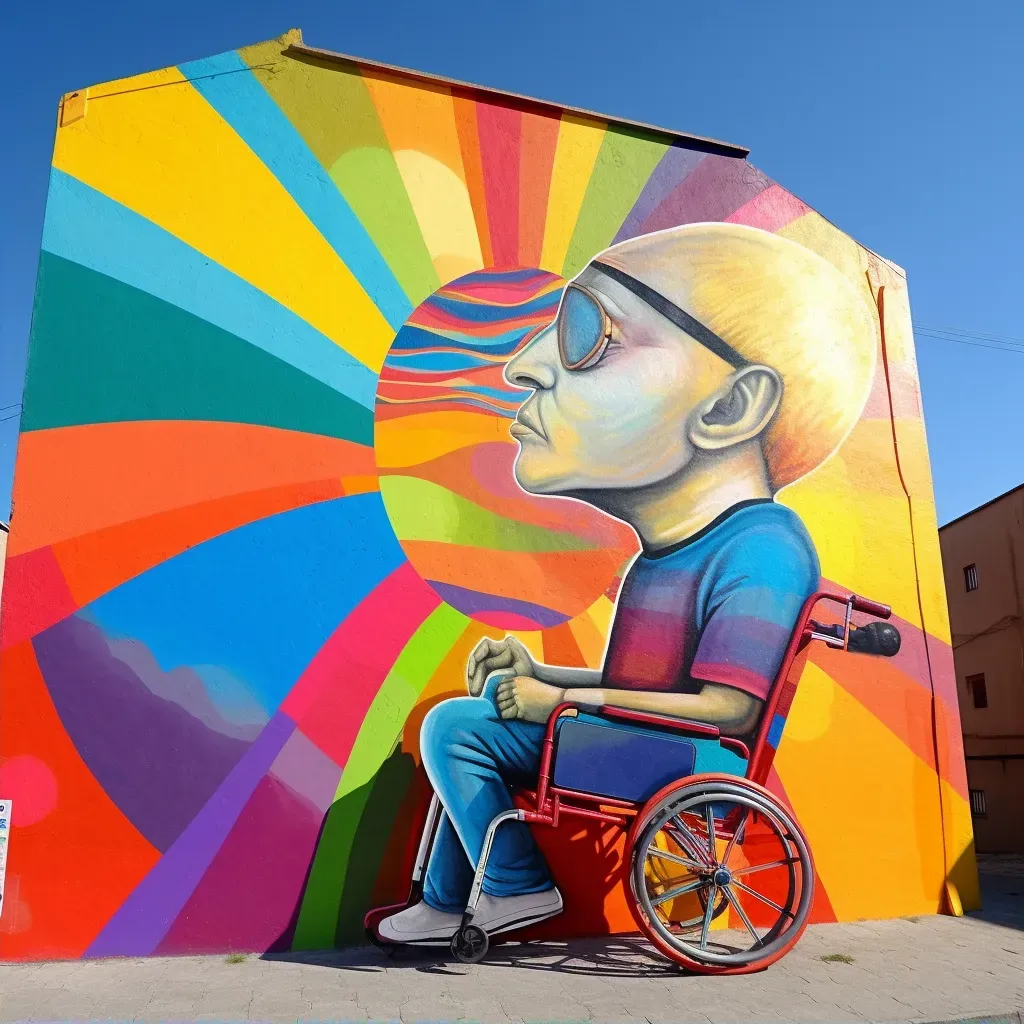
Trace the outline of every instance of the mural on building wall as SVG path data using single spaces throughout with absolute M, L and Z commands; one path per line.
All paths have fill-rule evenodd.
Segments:
M 531 719 L 550 702 L 541 665 L 567 671 L 574 687 L 604 670 L 638 697 L 662 689 L 635 668 L 638 643 L 652 679 L 734 660 L 711 621 L 687 623 L 694 651 L 659 633 L 656 599 L 662 573 L 690 574 L 697 544 L 650 561 L 639 547 L 672 549 L 672 519 L 734 481 L 743 508 L 719 528 L 767 531 L 796 560 L 770 584 L 779 608 L 816 577 L 891 602 L 904 646 L 891 662 L 817 649 L 805 667 L 769 782 L 806 828 L 817 864 L 816 921 L 936 912 L 948 877 L 974 901 L 970 822 L 905 283 L 900 272 L 856 244 L 744 160 L 710 146 L 287 50 L 287 38 L 88 90 L 84 117 L 57 129 L 31 340 L 0 629 L 0 789 L 16 806 L 0 937 L 0 956 L 19 959 L 327 946 L 362 941 L 364 912 L 402 895 L 429 795 L 420 730 L 465 695 L 471 654 L 473 685 L 509 651 L 538 678 L 496 695 L 498 711 Z M 536 837 L 567 909 L 535 934 L 603 934 L 634 929 L 618 880 L 621 842 L 597 825 Z M 742 679 L 726 680 L 738 733 L 756 718 L 761 683 L 754 663 Z M 666 518 L 632 497 L 667 478 L 692 481 Z M 672 309 L 697 319 L 705 342 L 679 344 Z M 878 286 L 884 285 L 885 351 L 879 349 Z M 759 333 L 767 321 L 788 327 L 783 340 Z M 701 699 L 684 692 L 653 694 L 658 701 Z M 752 616 L 750 631 L 787 628 Z

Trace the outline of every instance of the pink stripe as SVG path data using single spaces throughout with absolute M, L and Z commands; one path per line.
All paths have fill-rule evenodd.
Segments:
M 500 267 L 513 267 L 519 264 L 518 247 L 520 147 L 522 116 L 519 111 L 494 104 L 477 104 L 477 116 L 488 218 L 491 235 L 494 265 Z
M 777 184 L 773 184 L 725 218 L 726 222 L 743 224 L 774 232 L 809 212 L 811 208 Z
M 376 587 L 350 614 L 316 655 L 285 700 L 280 709 L 299 724 L 300 730 L 337 764 L 344 765 L 364 717 L 380 686 L 410 638 L 430 613 L 440 605 L 440 599 L 433 589 L 421 579 L 409 563 L 404 563 Z

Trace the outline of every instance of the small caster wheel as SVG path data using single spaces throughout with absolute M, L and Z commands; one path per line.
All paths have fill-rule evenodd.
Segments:
M 457 960 L 463 963 L 476 963 L 482 960 L 487 953 L 489 946 L 489 940 L 486 932 L 481 928 L 475 925 L 469 924 L 456 931 L 452 937 L 450 945 L 451 951 Z

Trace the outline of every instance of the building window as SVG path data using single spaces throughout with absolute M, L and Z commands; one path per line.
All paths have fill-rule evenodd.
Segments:
M 966 677 L 966 683 L 968 690 L 972 695 L 974 708 L 981 709 L 988 707 L 987 692 L 985 676 L 983 673 Z
M 978 789 L 969 789 L 969 798 L 972 817 L 987 817 L 987 809 L 985 791 Z
M 972 563 L 964 568 L 965 589 L 969 592 L 978 589 L 978 574 L 976 564 Z

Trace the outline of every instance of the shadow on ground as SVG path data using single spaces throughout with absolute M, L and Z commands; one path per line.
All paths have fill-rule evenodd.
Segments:
M 588 940 L 498 943 L 492 947 L 482 965 L 491 968 L 509 967 L 560 974 L 631 978 L 675 976 L 683 973 L 676 965 L 666 962 L 640 937 L 614 936 Z M 342 949 L 264 954 L 263 960 L 307 964 L 354 972 L 376 972 L 385 968 L 413 970 L 436 975 L 461 974 L 463 969 L 445 947 L 400 949 L 388 953 L 369 945 Z M 979 861 L 983 908 L 967 915 L 993 924 L 1024 930 L 1024 857 L 980 857 Z

